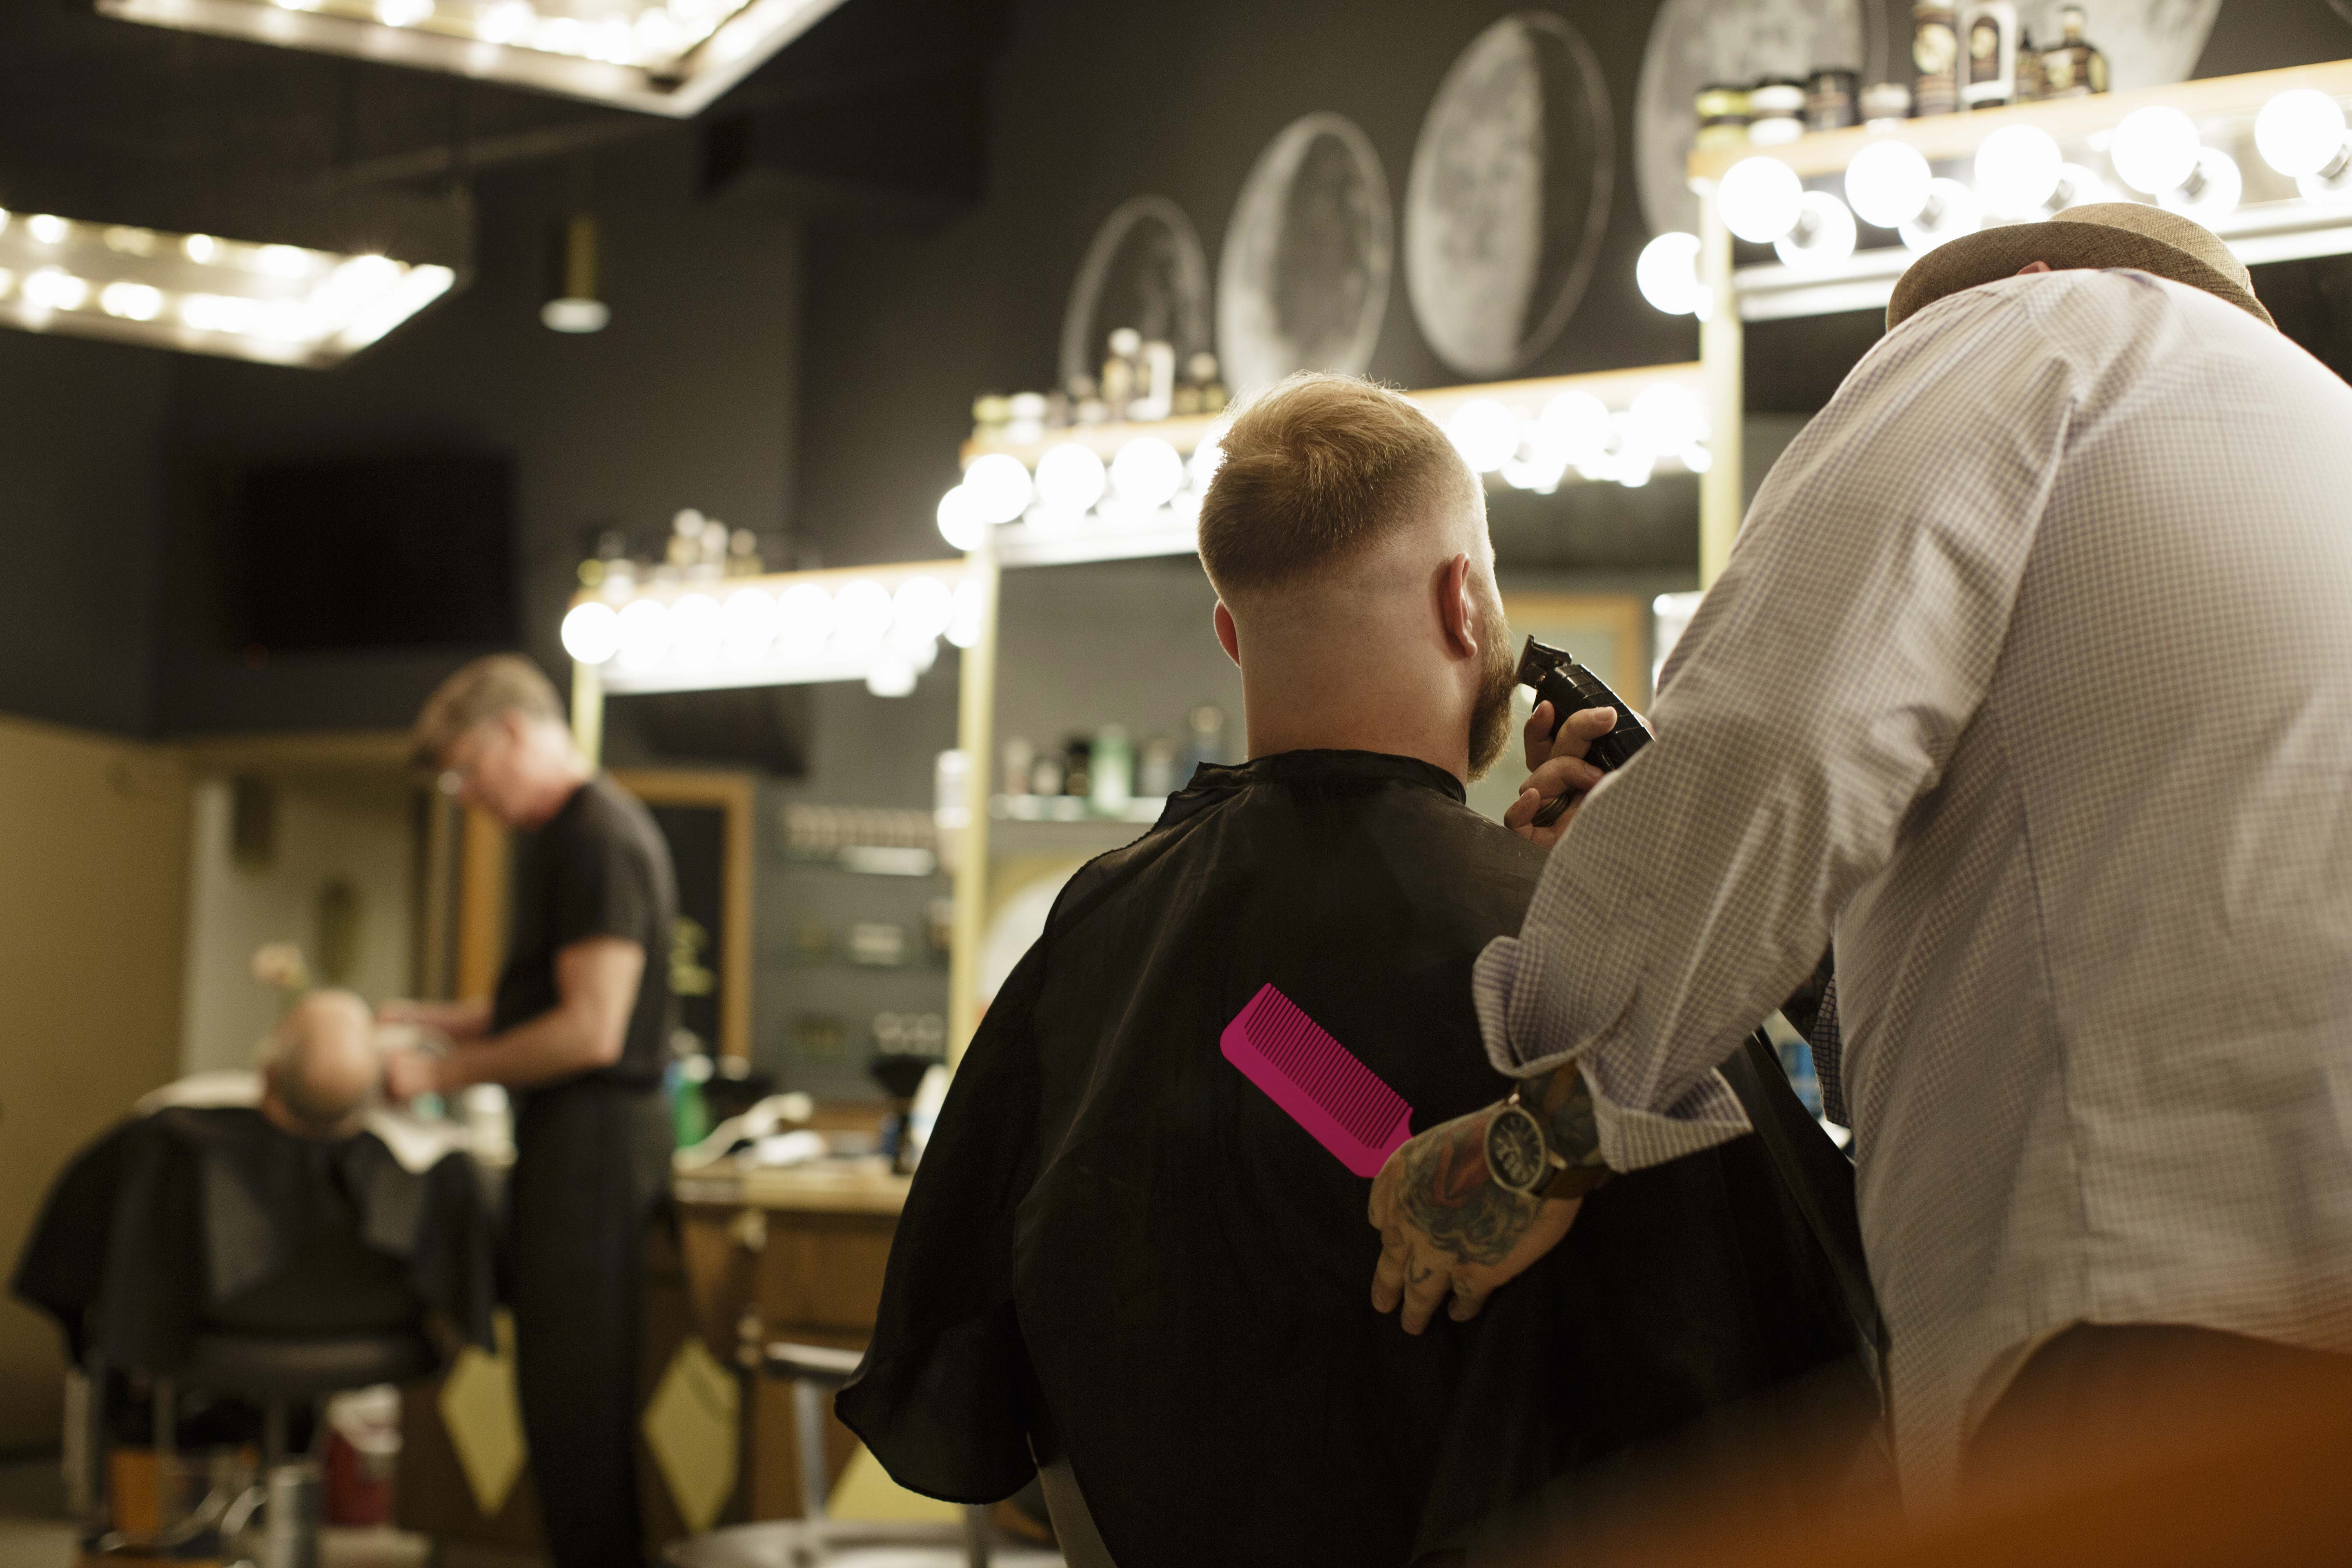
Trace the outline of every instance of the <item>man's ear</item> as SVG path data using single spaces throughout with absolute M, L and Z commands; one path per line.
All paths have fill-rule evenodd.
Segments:
M 1231 614 L 1221 599 L 1215 606 L 1213 616 L 1213 624 L 1219 643 L 1230 659 L 1238 667 L 1241 663 L 1238 651 L 1238 633 Z
M 1442 629 L 1449 653 L 1460 658 L 1474 658 L 1479 654 L 1476 607 L 1472 595 L 1471 559 L 1466 553 L 1458 553 L 1443 567 L 1438 584 L 1438 607 Z

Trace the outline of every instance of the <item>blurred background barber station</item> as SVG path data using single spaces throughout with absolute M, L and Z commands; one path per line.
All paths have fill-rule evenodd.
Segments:
M 672 1166 L 645 1239 L 633 1426 L 642 1561 L 730 1568 L 861 1541 L 871 1563 L 1060 1562 L 1040 1510 L 971 1510 L 901 1490 L 829 1410 L 873 1325 L 897 1216 L 962 1049 L 1076 868 L 1145 832 L 1197 767 L 1245 757 L 1240 679 L 1214 641 L 1193 530 L 1233 404 L 1297 369 L 1360 372 L 1412 393 L 1482 477 L 1511 630 L 1568 650 L 1637 707 L 1726 554 L 1748 496 L 1872 343 L 1905 266 L 1952 236 L 2120 198 L 2189 213 L 2231 243 L 2285 332 L 2334 369 L 2352 367 L 2352 5 L 2344 0 L 1637 0 L 1615 5 L 1433 0 L 22 0 L 0 8 L 0 1247 L 16 1272 L 0 1315 L 0 1563 L 521 1567 L 551 1561 L 519 1400 L 508 1263 L 520 1099 L 488 1083 L 394 1101 L 375 1076 L 385 1054 L 463 1050 L 382 1003 L 488 1001 L 509 957 L 527 848 L 447 756 L 415 765 L 408 726 L 441 680 L 482 654 L 520 653 L 553 681 L 581 753 L 644 803 L 675 868 L 675 915 L 646 956 L 677 1002 L 656 1068 Z M 2318 1563 L 2294 1532 L 2352 1452 L 2338 1413 L 2271 1389 L 2291 1417 L 2248 1429 L 2234 1398 L 2161 1451 L 2050 1469 L 1934 1536 L 1865 1507 L 1807 1521 L 1776 1485 L 1671 1455 L 1640 1485 L 1714 1500 L 1675 1533 L 1609 1538 L 1624 1563 Z M 365 1066 L 351 1096 L 325 1104 L 309 1074 L 351 1041 Z M 1499 819 L 1522 772 L 1508 759 L 1469 799 Z M 1811 1058 L 1790 1032 L 1782 1065 L 1818 1114 Z

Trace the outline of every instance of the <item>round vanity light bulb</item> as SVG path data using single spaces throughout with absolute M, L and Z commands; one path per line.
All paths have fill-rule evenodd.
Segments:
M 161 312 L 164 297 L 159 289 L 150 285 L 126 281 L 116 281 L 106 286 L 100 292 L 100 305 L 107 314 L 123 319 L 140 321 L 153 321 Z
M 578 663 L 600 667 L 615 656 L 621 645 L 621 616 L 608 605 L 593 601 L 575 605 L 566 615 L 561 626 L 561 641 L 567 653 Z
M 1919 216 L 1928 201 L 1933 172 L 1924 155 L 1907 142 L 1890 139 L 1868 143 L 1850 163 L 1843 176 L 1844 195 L 1853 212 L 1863 221 L 1882 228 L 1897 228 Z
M 1917 217 L 1899 226 L 1898 233 L 1905 245 L 1916 254 L 1923 254 L 1951 239 L 1977 231 L 1981 226 L 1981 205 L 1974 192 L 1959 182 L 1941 177 L 1931 180 L 1928 203 Z
M 670 641 L 667 606 L 656 600 L 638 599 L 623 607 L 618 616 L 619 662 L 625 668 L 641 670 L 656 667 L 667 658 Z
M 1187 462 L 1187 468 L 1194 490 L 1204 494 L 1224 460 L 1223 439 L 1230 428 L 1231 419 L 1220 419 L 1198 443 Z
M 673 658 L 683 666 L 703 666 L 714 660 L 725 634 L 724 614 L 719 603 L 708 594 L 683 595 L 670 607 L 670 637 Z
M 968 574 L 956 587 L 953 594 L 953 611 L 945 634 L 948 641 L 960 648 L 971 648 L 980 641 L 984 604 L 984 587 L 977 576 Z
M 886 698 L 901 698 L 910 695 L 916 688 L 918 673 L 914 660 L 895 653 L 886 653 L 876 658 L 869 668 L 866 681 L 867 689 L 875 696 Z
M 1482 473 L 1496 471 L 1516 456 L 1522 437 L 1521 420 L 1512 410 L 1491 398 L 1474 398 L 1460 405 L 1444 426 L 1446 434 L 1472 470 Z
M 960 484 L 944 493 L 937 510 L 937 524 L 941 537 L 951 547 L 961 552 L 969 552 L 979 547 L 983 541 L 988 525 L 981 517 L 968 487 Z
M 764 661 L 776 635 L 776 601 L 772 595 L 759 588 L 743 588 L 731 595 L 726 601 L 724 643 L 726 654 L 731 661 L 748 664 Z
M 2056 140 L 2038 126 L 2018 124 L 1997 130 L 1979 145 L 1974 162 L 1975 188 L 1989 211 L 2003 216 L 2024 217 L 2037 214 L 2048 202 L 2060 184 L 2064 160 Z
M 1655 309 L 1669 315 L 1702 314 L 1708 294 L 1697 272 L 1701 243 L 1697 236 L 1675 230 L 1656 236 L 1644 246 L 1636 261 L 1636 285 L 1644 299 Z
M 26 278 L 22 286 L 22 296 L 27 304 L 41 310 L 78 310 L 87 302 L 90 290 L 88 281 L 54 266 L 36 269 Z
M 1058 511 L 1075 513 L 1085 512 L 1101 499 L 1107 485 L 1107 471 L 1099 457 L 1090 447 L 1076 442 L 1065 442 L 1047 450 L 1039 459 L 1034 480 L 1037 500 L 1046 508 Z
M 1708 431 L 1705 406 L 1698 394 L 1687 385 L 1668 382 L 1647 386 L 1634 398 L 1628 411 L 1630 426 L 1638 433 L 1637 440 L 1642 448 L 1659 453 L 1676 453 L 1703 443 Z
M 1125 444 L 1112 459 L 1109 479 L 1121 502 L 1149 511 L 1166 505 L 1184 483 L 1185 470 L 1184 461 L 1171 444 L 1156 437 L 1139 437 Z
M 1753 155 L 1732 165 L 1722 177 L 1717 192 L 1718 211 L 1727 227 L 1738 237 L 1758 244 L 1769 244 L 1790 232 L 1800 220 L 1803 185 L 1793 169 L 1778 158 Z
M 2132 111 L 2116 128 L 2109 154 L 2117 176 L 2132 189 L 2152 196 L 2174 189 L 2189 180 L 2196 171 L 2200 138 L 2194 121 L 2183 111 L 2168 106 L 2151 106 Z
M 923 574 L 906 579 L 893 595 L 892 641 L 913 644 L 927 643 L 943 634 L 954 616 L 953 592 L 938 577 Z
M 2347 121 L 2337 100 L 2315 89 L 2294 89 L 2273 96 L 2259 112 L 2253 128 L 2257 150 L 2266 163 L 2279 174 L 2292 177 L 2318 174 L 2344 153 Z
M 1801 218 L 1790 233 L 1775 242 L 1775 252 L 1783 264 L 1797 271 L 1821 271 L 1832 268 L 1853 257 L 1858 230 L 1852 212 L 1837 196 L 1822 191 L 1807 191 L 1802 198 Z
M 787 658 L 805 658 L 815 655 L 832 634 L 835 617 L 833 595 L 820 584 L 803 582 L 787 588 L 778 600 L 775 619 L 779 652 Z
M 975 459 L 965 473 L 962 487 L 971 498 L 976 516 L 984 523 L 1004 523 L 1018 518 L 1030 503 L 1034 489 L 1029 472 L 1018 458 L 1003 453 L 991 453 Z
M 895 610 L 890 593 L 880 583 L 869 578 L 859 578 L 844 584 L 834 602 L 834 639 L 845 651 L 853 655 L 866 652 L 880 645 L 887 635 Z
M 1612 434 L 1612 413 L 1597 395 L 1580 388 L 1560 393 L 1546 405 L 1536 424 L 1534 443 L 1548 450 L 1556 449 L 1565 463 L 1586 466 L 1606 452 Z
M 2048 209 L 2054 214 L 2074 206 L 2108 201 L 2113 194 L 2104 179 L 2094 171 L 2081 164 L 2066 163 L 2062 164 L 2058 184 L 2046 203 Z
M 2195 171 L 2187 181 L 2158 197 L 2161 206 L 2209 225 L 2234 212 L 2242 197 L 2243 175 L 2235 161 L 2222 149 L 2209 146 L 2199 149 Z

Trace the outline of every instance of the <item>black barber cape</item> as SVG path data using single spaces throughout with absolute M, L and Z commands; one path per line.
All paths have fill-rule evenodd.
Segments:
M 1512 1086 L 1488 1064 L 1469 998 L 1472 963 L 1491 937 L 1516 932 L 1543 863 L 1542 851 L 1468 809 L 1456 779 L 1413 759 L 1305 751 L 1199 771 L 1148 836 L 1079 872 L 978 1030 L 922 1160 L 897 1234 L 875 1338 L 835 1408 L 897 1479 L 919 1492 L 969 1503 L 1005 1498 L 1032 1476 L 1030 1403 L 1040 1398 L 1118 1568 L 1227 1563 L 1402 1564 L 1560 1474 L 1849 1351 L 1832 1288 L 1754 1137 L 1615 1180 L 1588 1199 L 1568 1239 L 1465 1325 L 1440 1317 L 1417 1339 L 1369 1305 L 1379 1241 L 1366 1216 L 1370 1181 L 1352 1173 L 1221 1054 L 1220 1032 L 1270 982 L 1409 1102 L 1415 1132 L 1500 1099 Z
M 76 1157 L 53 1186 L 12 1281 L 12 1293 L 58 1318 L 77 1363 L 93 1352 L 114 1363 L 169 1376 L 185 1363 L 198 1331 L 317 1336 L 388 1332 L 411 1328 L 428 1309 L 472 1342 L 488 1347 L 493 1291 L 490 1221 L 471 1160 L 454 1152 L 421 1174 L 405 1170 L 371 1131 L 331 1142 L 299 1139 L 247 1108 L 171 1108 L 125 1121 Z

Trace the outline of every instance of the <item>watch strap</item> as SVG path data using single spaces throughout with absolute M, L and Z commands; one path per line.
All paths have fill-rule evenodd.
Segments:
M 1556 1172 L 1549 1182 L 1541 1189 L 1540 1195 L 1544 1200 L 1580 1199 L 1608 1181 L 1613 1173 L 1605 1164 L 1564 1165 Z

